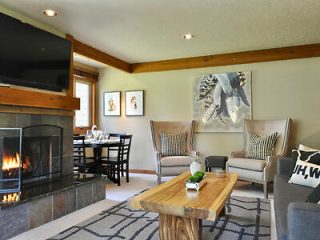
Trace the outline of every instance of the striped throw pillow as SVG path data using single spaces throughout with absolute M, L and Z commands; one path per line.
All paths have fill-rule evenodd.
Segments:
M 187 132 L 180 133 L 174 134 L 172 133 L 160 132 L 160 136 L 161 154 L 163 156 L 179 156 L 186 155 L 187 133 Z
M 268 136 L 261 136 L 256 133 L 249 131 L 248 130 L 247 134 L 246 157 L 249 158 L 260 159 L 264 159 L 264 160 L 269 156 L 273 155 L 275 145 L 277 138 L 277 132 L 274 133 Z

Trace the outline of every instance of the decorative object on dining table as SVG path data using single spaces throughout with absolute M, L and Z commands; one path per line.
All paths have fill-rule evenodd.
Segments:
M 88 130 L 86 136 L 86 140 L 90 142 L 101 142 L 108 139 L 109 135 L 106 131 L 98 130 L 96 125 L 93 125 L 91 130 Z
M 121 95 L 120 91 L 114 91 L 112 92 L 104 92 L 103 102 L 104 104 L 104 116 L 120 116 L 121 114 Z
M 205 177 L 205 173 L 200 171 L 197 171 L 197 172 L 189 177 L 188 181 L 186 181 L 185 186 L 187 190 L 195 190 L 199 191 L 202 186 L 206 183 Z
M 126 91 L 125 94 L 125 102 L 126 116 L 143 116 L 144 114 L 144 91 L 142 90 L 137 90 L 135 91 Z

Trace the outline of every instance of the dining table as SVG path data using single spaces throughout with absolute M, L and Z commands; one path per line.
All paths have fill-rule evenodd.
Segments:
M 105 148 L 119 147 L 121 143 L 120 144 L 120 139 L 116 138 L 118 139 L 107 139 L 101 140 L 89 139 L 85 139 L 84 142 L 84 147 L 87 148 L 92 148 L 94 153 L 93 164 L 90 164 L 89 170 L 87 171 L 91 173 L 102 174 L 104 173 L 102 163 L 102 149 Z M 83 142 L 80 140 L 75 140 L 73 143 L 74 147 L 83 147 Z

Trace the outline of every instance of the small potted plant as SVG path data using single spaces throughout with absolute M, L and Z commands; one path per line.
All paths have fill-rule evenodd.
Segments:
M 199 191 L 199 190 L 205 183 L 206 182 L 204 178 L 205 177 L 205 173 L 201 171 L 198 171 L 189 177 L 188 181 L 186 181 L 185 186 L 187 190 L 195 190 Z

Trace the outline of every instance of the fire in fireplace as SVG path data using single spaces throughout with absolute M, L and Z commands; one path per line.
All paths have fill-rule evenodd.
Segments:
M 18 152 L 16 152 L 13 156 L 8 155 L 4 150 L 3 154 L 2 169 L 3 172 L 7 172 L 10 175 L 12 175 L 13 170 L 15 170 L 19 168 L 20 166 L 20 156 Z
M 20 192 L 13 192 L 11 193 L 7 193 L 3 194 L 2 198 L 1 203 L 9 203 L 16 202 L 20 200 Z

